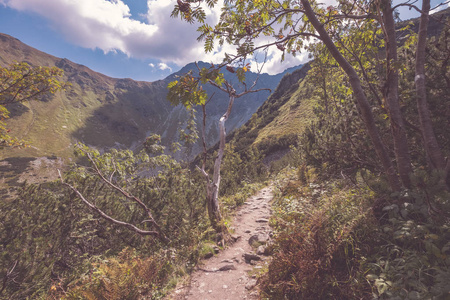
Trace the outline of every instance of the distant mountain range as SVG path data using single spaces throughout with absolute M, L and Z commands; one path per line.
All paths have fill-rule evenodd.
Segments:
M 16 156 L 45 156 L 72 157 L 72 144 L 79 141 L 103 150 L 110 147 L 135 148 L 151 133 L 161 134 L 164 143 L 168 145 L 177 139 L 178 128 L 182 127 L 187 116 L 184 107 L 174 107 L 166 100 L 167 84 L 179 75 L 196 68 L 194 63 L 188 64 L 179 71 L 162 80 L 149 82 L 112 78 L 63 58 L 58 58 L 35 49 L 8 35 L 0 33 L 0 65 L 5 66 L 15 61 L 25 61 L 32 65 L 55 66 L 64 70 L 64 80 L 71 83 L 73 87 L 38 100 L 20 104 L 11 105 L 7 107 L 11 112 L 11 117 L 8 121 L 8 125 L 12 130 L 12 134 L 28 141 L 31 147 L 19 150 L 4 150 L 0 158 Z M 235 103 L 232 114 L 226 125 L 229 131 L 238 128 L 249 120 L 270 94 L 267 90 L 259 93 L 250 94 L 238 99 Z M 215 92 L 214 98 L 208 106 L 207 139 L 210 146 L 217 141 L 217 121 L 224 112 L 228 103 L 228 96 L 207 85 L 208 94 Z M 285 74 L 297 68 L 293 68 L 276 75 L 260 74 L 256 88 L 268 88 L 273 91 Z M 247 82 L 252 82 L 258 74 L 247 72 Z M 236 82 L 231 73 L 225 72 L 226 79 Z M 200 67 L 210 67 L 207 63 L 199 62 Z

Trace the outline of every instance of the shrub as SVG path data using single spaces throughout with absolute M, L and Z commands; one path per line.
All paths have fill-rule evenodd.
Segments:
M 295 193 L 280 193 L 275 202 L 275 215 L 272 219 L 272 223 L 276 229 L 275 254 L 269 266 L 267 274 L 262 277 L 262 296 L 271 299 L 360 299 L 370 295 L 371 290 L 364 277 L 364 269 L 367 263 L 367 258 L 370 253 L 370 245 L 374 243 L 374 227 L 376 223 L 368 204 L 373 196 L 366 190 L 339 189 L 329 186 L 327 190 L 317 185 L 303 186 L 298 184 Z
M 173 268 L 170 257 L 158 254 L 145 258 L 141 256 L 133 249 L 125 248 L 118 256 L 107 260 L 101 260 L 93 264 L 89 270 L 76 284 L 67 295 L 64 299 L 87 299 L 110 300 L 131 300 L 138 299 L 144 296 L 154 299 L 161 295 L 162 287 L 166 285 Z

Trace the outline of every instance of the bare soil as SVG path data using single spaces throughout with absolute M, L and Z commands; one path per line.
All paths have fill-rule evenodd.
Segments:
M 270 187 L 266 187 L 253 196 L 247 199 L 245 203 L 236 213 L 233 220 L 234 234 L 232 235 L 236 241 L 227 248 L 221 251 L 213 257 L 203 261 L 197 270 L 192 275 L 189 283 L 185 286 L 179 288 L 170 296 L 166 299 L 177 300 L 185 299 L 198 300 L 218 300 L 259 299 L 257 288 L 257 280 L 255 274 L 259 272 L 268 262 L 271 257 L 263 255 L 256 255 L 258 245 L 264 245 L 258 249 L 261 251 L 270 241 L 271 229 L 269 228 L 268 221 L 271 212 L 270 203 L 273 197 L 272 191 Z M 252 256 L 254 259 L 247 259 Z M 250 245 L 249 240 L 254 246 Z

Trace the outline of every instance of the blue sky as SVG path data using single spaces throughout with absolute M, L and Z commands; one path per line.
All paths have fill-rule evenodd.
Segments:
M 200 60 L 217 62 L 223 57 L 223 53 L 232 50 L 227 46 L 209 54 L 203 53 L 203 44 L 196 41 L 197 34 L 195 26 L 169 17 L 176 0 L 31 0 L 0 0 L 0 32 L 14 36 L 26 44 L 57 57 L 66 58 L 112 77 L 151 81 L 163 78 L 190 62 Z M 306 53 L 295 58 L 288 57 L 284 64 L 280 64 L 280 53 L 274 52 L 265 66 L 265 71 L 272 74 L 280 72 L 285 68 L 305 62 L 307 58 Z M 218 18 L 219 8 L 208 11 L 208 22 L 215 22 Z M 407 10 L 403 10 L 401 16 L 405 20 L 414 15 Z M 443 2 L 434 0 L 433 5 Z

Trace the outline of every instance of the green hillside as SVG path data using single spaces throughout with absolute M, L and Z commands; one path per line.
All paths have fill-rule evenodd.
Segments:
M 234 144 L 237 152 L 245 152 L 247 148 L 254 146 L 258 148 L 263 154 L 267 156 L 278 151 L 283 151 L 296 144 L 297 136 L 302 133 L 307 125 L 314 120 L 313 108 L 316 102 L 310 90 L 307 86 L 308 77 L 307 73 L 310 68 L 309 63 L 301 68 L 285 75 L 282 79 L 274 92 L 250 119 L 247 123 L 237 130 L 230 134 L 229 140 Z
M 184 126 L 187 115 L 183 107 L 173 107 L 166 99 L 167 85 L 176 76 L 197 68 L 193 63 L 186 66 L 180 71 L 169 76 L 165 79 L 154 82 L 140 82 L 129 79 L 117 79 L 95 72 L 84 66 L 52 56 L 30 47 L 7 35 L 0 33 L 0 65 L 5 66 L 15 61 L 24 61 L 36 66 L 56 66 L 64 71 L 64 80 L 72 85 L 65 90 L 38 100 L 6 107 L 11 111 L 11 118 L 8 122 L 12 134 L 27 141 L 32 147 L 19 150 L 15 149 L 2 151 L 0 158 L 16 156 L 29 156 L 34 157 L 52 155 L 64 158 L 72 157 L 74 143 L 78 141 L 103 149 L 114 147 L 135 149 L 151 132 L 161 135 L 166 146 L 178 139 L 178 129 Z M 239 127 L 246 122 L 261 104 L 266 100 L 270 93 L 265 91 L 247 95 L 235 104 L 233 115 L 227 123 L 228 130 L 232 130 Z M 218 133 L 215 122 L 227 107 L 228 99 L 224 93 L 215 91 L 213 87 L 205 87 L 210 94 L 215 93 L 215 97 L 207 108 L 208 116 L 208 144 L 214 144 L 218 139 Z M 260 74 L 256 88 L 264 87 L 274 90 L 284 73 L 276 75 Z M 258 74 L 248 72 L 248 82 L 253 82 Z M 225 72 L 226 78 L 232 78 L 232 73 Z M 210 66 L 205 63 L 199 62 L 201 67 Z
M 145 138 L 147 133 L 161 130 L 161 122 L 169 113 L 172 108 L 165 98 L 166 81 L 159 81 L 154 83 L 142 82 L 137 82 L 130 79 L 114 79 L 93 71 L 84 66 L 76 64 L 66 59 L 59 59 L 30 47 L 7 35 L 0 34 L 0 64 L 4 66 L 16 61 L 25 61 L 32 65 L 55 66 L 65 71 L 62 80 L 71 83 L 70 87 L 51 96 L 47 96 L 39 101 L 33 101 L 7 106 L 11 113 L 11 117 L 7 122 L 12 134 L 27 141 L 32 147 L 19 150 L 6 150 L 1 153 L 2 158 L 14 156 L 30 156 L 35 157 L 49 155 L 54 155 L 65 158 L 72 157 L 73 145 L 76 141 L 81 141 L 101 148 L 117 146 L 128 147 Z

